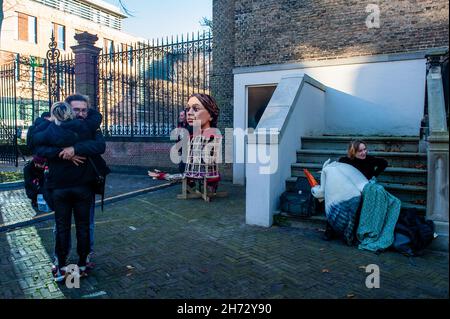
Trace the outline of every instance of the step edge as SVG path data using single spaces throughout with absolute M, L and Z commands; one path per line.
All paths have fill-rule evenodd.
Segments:
M 399 152 L 379 151 L 371 151 L 370 154 L 380 157 L 386 156 L 387 157 L 392 157 L 396 156 L 401 157 L 427 157 L 427 153 L 419 152 Z M 335 155 L 346 155 L 347 151 L 338 150 L 330 149 L 331 150 L 323 149 L 299 149 L 295 152 L 298 154 L 307 154 L 328 155 L 328 154 Z
M 341 136 L 339 135 L 331 135 L 329 136 L 302 136 L 301 139 L 312 140 L 332 140 L 349 141 L 355 139 L 361 139 L 367 141 L 378 141 L 376 140 L 385 141 L 396 141 L 415 142 L 419 142 L 421 137 L 417 136 L 366 136 L 354 135 L 356 136 L 348 135 Z
M 414 173 L 427 173 L 426 169 L 407 168 L 401 167 L 388 167 L 387 169 L 386 167 L 386 172 L 395 172 Z M 308 168 L 322 168 L 323 164 L 315 163 L 307 163 L 297 162 L 291 164 L 291 167 L 295 167 L 299 168 L 303 167 Z

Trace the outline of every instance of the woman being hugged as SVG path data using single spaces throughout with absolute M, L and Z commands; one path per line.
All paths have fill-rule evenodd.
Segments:
M 95 180 L 95 173 L 91 164 L 81 157 L 74 161 L 64 160 L 58 156 L 59 150 L 52 156 L 48 157 L 48 172 L 46 180 L 46 187 L 52 194 L 53 207 L 55 211 L 56 235 L 55 249 L 56 255 L 55 267 L 52 271 L 56 282 L 64 280 L 68 257 L 71 238 L 70 234 L 72 214 L 74 215 L 76 228 L 78 263 L 80 275 L 85 275 L 86 269 L 86 259 L 90 251 L 90 209 L 93 199 L 93 184 Z M 51 120 L 42 131 L 33 134 L 33 143 L 38 146 L 44 145 L 59 148 L 63 148 L 91 138 L 91 131 L 83 121 L 74 119 L 75 116 L 70 105 L 64 102 L 57 102 L 52 105 L 51 112 Z

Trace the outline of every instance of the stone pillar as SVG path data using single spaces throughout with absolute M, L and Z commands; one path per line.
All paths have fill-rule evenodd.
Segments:
M 440 64 L 440 56 L 429 56 L 430 69 L 427 76 L 428 111 L 429 121 L 429 135 L 427 138 L 427 164 L 428 168 L 427 189 L 427 217 L 435 222 L 436 232 L 439 236 L 433 243 L 433 249 L 448 251 L 449 247 L 449 243 L 448 239 L 449 233 L 449 168 L 449 134 L 446 120 L 445 103 Z
M 98 87 L 96 74 L 97 66 L 97 58 L 101 49 L 95 46 L 95 42 L 98 40 L 98 36 L 86 32 L 75 34 L 74 38 L 78 41 L 78 45 L 72 46 L 71 48 L 75 56 L 75 75 L 76 91 L 77 93 L 86 95 L 90 98 L 91 107 L 97 108 L 97 87 Z
M 444 134 L 442 135 L 430 135 L 428 138 L 428 180 L 427 211 L 427 217 L 435 221 L 449 223 L 449 156 L 449 134 Z

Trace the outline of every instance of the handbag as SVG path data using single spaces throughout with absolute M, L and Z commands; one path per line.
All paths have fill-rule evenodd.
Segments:
M 101 195 L 101 208 L 103 212 L 104 204 L 104 196 L 105 190 L 106 176 L 102 175 L 94 163 L 91 157 L 88 157 L 88 159 L 93 168 L 95 172 L 95 181 L 93 185 L 94 194 L 97 194 Z

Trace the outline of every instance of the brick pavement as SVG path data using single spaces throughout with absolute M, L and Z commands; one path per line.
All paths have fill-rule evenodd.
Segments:
M 0 234 L 0 298 L 350 298 L 448 298 L 448 254 L 428 251 L 423 257 L 408 258 L 394 252 L 386 252 L 379 255 L 346 246 L 339 241 L 325 242 L 320 239 L 322 233 L 313 227 L 279 227 L 263 228 L 245 225 L 245 188 L 229 184 L 222 184 L 229 192 L 228 198 L 220 198 L 208 203 L 198 200 L 176 200 L 175 196 L 181 190 L 179 185 L 107 205 L 104 212 L 96 214 L 96 267 L 89 277 L 82 280 L 80 289 L 69 289 L 62 285 L 53 284 L 49 273 L 50 259 L 53 249 L 53 222 L 49 221 L 5 233 Z M 365 287 L 366 272 L 361 266 L 376 264 L 380 266 L 381 278 L 379 289 L 369 289 Z
M 18 186 L 17 189 L 8 190 L 0 189 L 0 231 L 2 227 L 25 222 L 33 222 L 33 218 L 37 217 L 36 213 L 31 206 L 30 200 L 28 199 L 22 186 Z M 114 173 L 107 176 L 105 191 L 105 199 L 135 191 L 149 188 L 167 183 L 166 181 L 154 180 L 145 175 L 114 174 Z M 99 200 L 101 196 L 97 196 L 97 200 Z

